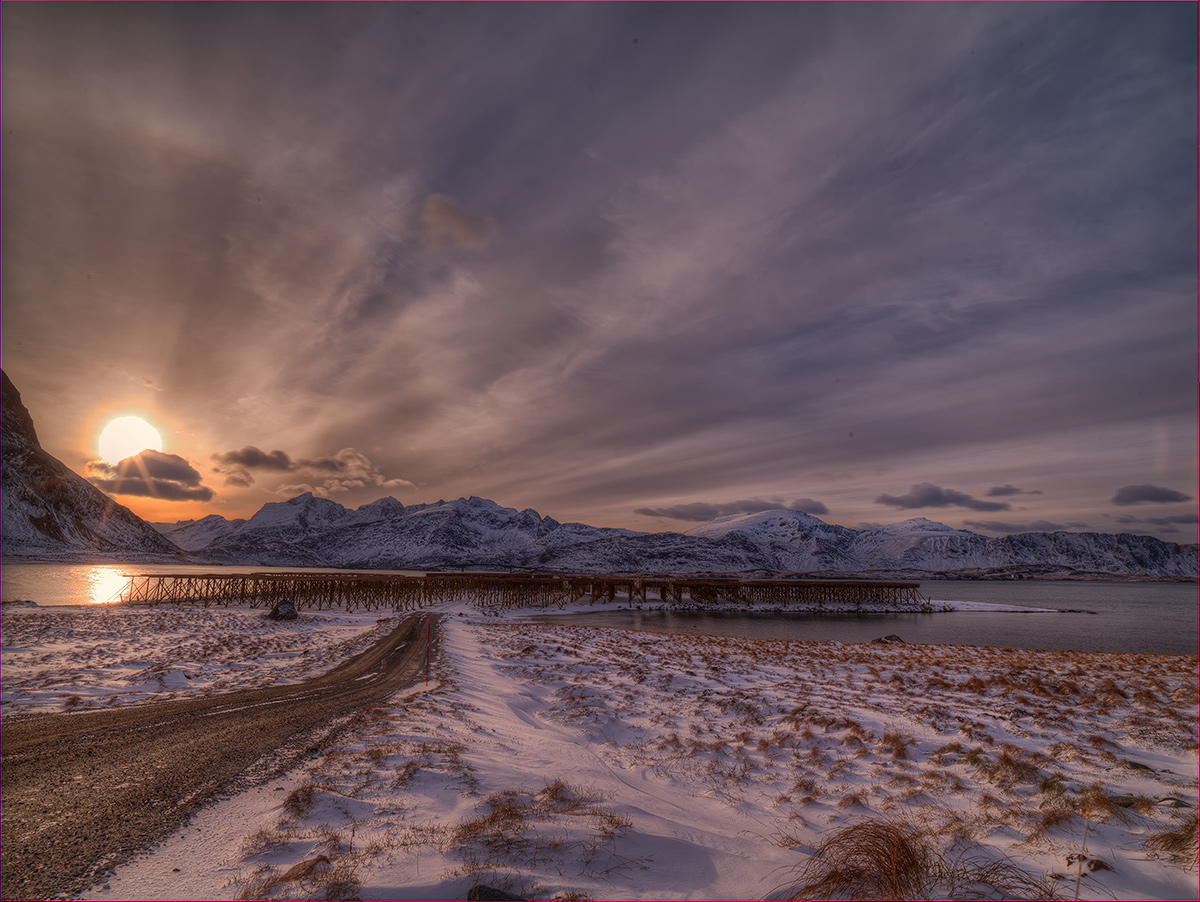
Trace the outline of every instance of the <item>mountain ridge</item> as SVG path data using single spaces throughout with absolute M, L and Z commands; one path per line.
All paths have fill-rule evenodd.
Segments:
M 923 518 L 859 530 L 828 523 L 799 511 L 779 510 L 721 517 L 683 533 L 649 533 L 560 522 L 529 509 L 519 511 L 476 497 L 406 506 L 390 496 L 352 510 L 308 492 L 288 501 L 269 504 L 248 521 L 229 521 L 225 531 L 210 520 L 153 525 L 182 547 L 194 548 L 201 528 L 214 538 L 192 552 L 198 562 L 292 566 L 297 565 L 376 569 L 501 569 L 570 572 L 688 573 L 816 573 L 827 577 L 872 574 L 882 577 L 948 578 L 951 574 L 979 578 L 1059 577 L 1196 579 L 1197 545 L 1183 546 L 1139 535 L 1059 532 L 1014 534 L 993 539 Z

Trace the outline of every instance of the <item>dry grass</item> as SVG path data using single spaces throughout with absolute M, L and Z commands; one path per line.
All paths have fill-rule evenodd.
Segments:
M 949 859 L 935 844 L 931 835 L 903 820 L 872 819 L 843 828 L 822 841 L 808 861 L 797 869 L 795 882 L 782 890 L 782 898 L 793 900 L 907 900 L 991 898 L 1057 899 L 1054 887 L 1050 881 L 1033 876 L 1006 859 L 996 860 L 977 855 Z
M 1152 834 L 1143 843 L 1144 847 L 1154 853 L 1172 862 L 1184 865 L 1193 870 L 1197 870 L 1200 847 L 1200 830 L 1200 822 L 1194 812 L 1190 812 L 1170 827 Z
M 315 900 L 344 900 L 350 902 L 360 899 L 359 891 L 361 884 L 355 863 L 344 860 L 330 864 L 299 877 L 290 876 L 292 871 L 282 872 L 272 867 L 260 867 L 239 884 L 237 900 L 267 900 L 304 898 Z
M 644 864 L 616 854 L 615 841 L 632 826 L 632 821 L 613 810 L 601 807 L 602 795 L 555 779 L 538 791 L 508 790 L 490 795 L 481 802 L 477 816 L 462 821 L 449 829 L 443 850 L 463 861 L 462 874 L 493 883 L 512 885 L 513 880 L 522 880 L 521 867 L 554 866 L 561 874 L 569 867 L 580 868 L 579 873 L 586 876 L 605 876 L 616 870 Z
M 1014 746 L 1002 746 L 994 762 L 984 766 L 981 770 L 988 780 L 1002 787 L 1010 787 L 1015 784 L 1032 783 L 1041 780 L 1042 774 L 1038 767 L 1029 761 L 1026 752 Z
M 316 793 L 332 789 L 327 783 L 308 780 L 288 794 L 283 803 L 283 808 L 287 816 L 293 819 L 298 820 L 306 816 L 310 811 L 315 800 Z

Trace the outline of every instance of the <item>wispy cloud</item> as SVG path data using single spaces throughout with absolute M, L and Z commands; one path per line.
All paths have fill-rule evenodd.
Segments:
M 308 491 L 325 495 L 370 487 L 386 489 L 395 488 L 415 488 L 414 484 L 406 479 L 389 478 L 362 453 L 352 448 L 344 448 L 332 456 L 294 459 L 282 450 L 265 452 L 254 446 L 246 446 L 241 449 L 212 455 L 216 470 L 226 476 L 226 484 L 239 487 L 249 487 L 255 483 L 254 473 L 283 474 L 305 474 L 316 478 L 314 484 L 300 483 L 285 483 L 275 487 L 275 493 L 294 494 Z
M 1191 500 L 1191 496 L 1175 490 L 1148 484 L 1122 486 L 1118 489 L 1112 499 L 1114 505 L 1125 506 L 1143 503 L 1177 503 Z
M 720 517 L 780 509 L 787 509 L 799 511 L 815 516 L 825 515 L 829 513 L 828 508 L 822 502 L 802 497 L 792 502 L 774 501 L 755 499 L 740 500 L 717 504 L 702 502 L 690 502 L 667 507 L 647 508 L 638 508 L 635 513 L 649 517 L 697 522 L 705 522 Z
M 986 493 L 988 497 L 1004 497 L 1023 494 L 1036 495 L 1044 494 L 1039 490 L 1024 490 L 1010 484 L 1002 486 L 995 486 L 990 488 Z
M 1023 524 L 1000 521 L 982 521 L 966 520 L 965 525 L 971 528 L 1002 535 L 1009 535 L 1030 532 L 1048 532 L 1061 531 L 1069 529 L 1088 529 L 1087 524 L 1079 522 L 1059 523 L 1043 520 L 1037 520 Z
M 958 507 L 979 511 L 991 511 L 1010 510 L 1011 506 L 1005 502 L 991 502 L 978 499 L 958 491 L 944 488 L 928 483 L 913 485 L 908 493 L 898 496 L 882 494 L 875 498 L 875 503 L 903 509 Z

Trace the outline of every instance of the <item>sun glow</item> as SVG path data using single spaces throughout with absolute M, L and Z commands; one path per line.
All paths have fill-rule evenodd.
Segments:
M 146 449 L 162 451 L 162 442 L 159 433 L 142 418 L 135 416 L 123 416 L 110 421 L 99 436 L 98 448 L 101 459 L 108 464 L 115 464 L 124 459 L 134 456 Z

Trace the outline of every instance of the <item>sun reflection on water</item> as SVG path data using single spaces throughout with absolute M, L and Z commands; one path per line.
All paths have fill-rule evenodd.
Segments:
M 129 568 L 120 565 L 106 566 L 101 565 L 88 568 L 85 574 L 85 595 L 82 603 L 93 604 L 110 604 L 119 602 L 121 593 L 129 583 Z

